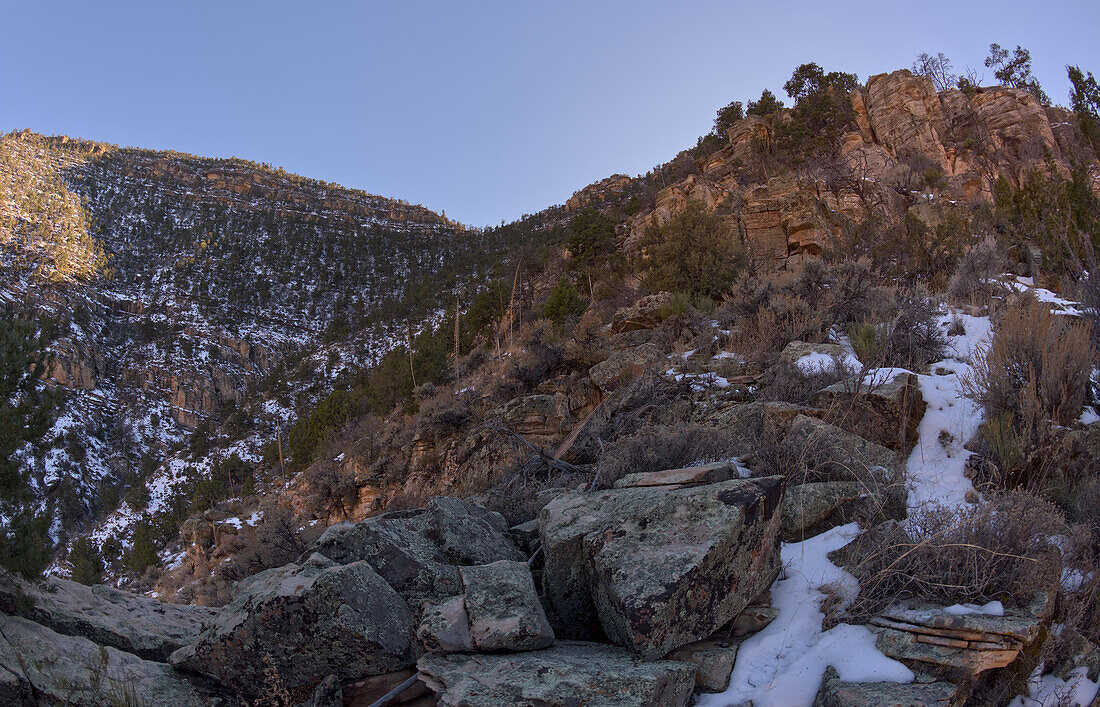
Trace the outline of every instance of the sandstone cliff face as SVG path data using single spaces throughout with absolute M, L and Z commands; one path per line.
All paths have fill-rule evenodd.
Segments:
M 931 189 L 933 196 L 970 204 L 991 201 L 993 183 L 1001 176 L 1018 186 L 1032 170 L 1053 171 L 1068 178 L 1072 163 L 1095 163 L 1096 157 L 1082 140 L 1068 111 L 1043 107 L 1028 91 L 1004 87 L 980 88 L 970 94 L 954 89 L 938 93 L 930 80 L 903 70 L 873 76 L 850 95 L 855 121 L 843 138 L 837 165 L 824 169 L 790 172 L 740 184 L 737 171 L 760 161 L 759 150 L 770 142 L 770 125 L 762 117 L 750 116 L 729 129 L 729 146 L 709 156 L 700 171 L 659 191 L 653 209 L 634 216 L 628 223 L 627 247 L 635 246 L 651 223 L 663 222 L 683 209 L 689 200 L 699 201 L 712 211 L 731 212 L 731 225 L 750 252 L 777 259 L 804 252 L 817 253 L 831 241 L 841 223 L 859 223 L 872 214 L 894 224 Z M 925 186 L 926 176 L 938 175 L 943 180 L 935 186 Z

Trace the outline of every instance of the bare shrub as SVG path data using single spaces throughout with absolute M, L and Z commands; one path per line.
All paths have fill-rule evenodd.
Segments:
M 878 348 L 879 359 L 875 364 L 919 370 L 930 363 L 944 358 L 947 350 L 947 340 L 937 318 L 938 309 L 923 287 L 899 290 L 896 296 L 896 312 Z
M 780 361 L 767 370 L 761 379 L 758 395 L 761 400 L 788 402 L 799 404 L 808 404 L 816 393 L 824 388 L 837 382 L 851 373 L 845 361 L 838 357 L 833 357 L 831 365 L 809 371 L 802 370 L 794 361 Z
M 450 393 L 444 391 L 442 395 L 426 403 L 421 409 L 418 424 L 420 430 L 433 437 L 439 437 L 453 434 L 462 430 L 471 423 L 473 416 L 469 406 L 462 402 L 454 402 Z
M 327 459 L 315 463 L 307 469 L 304 475 L 309 491 L 308 503 L 311 511 L 320 517 L 331 513 L 346 517 L 358 499 L 358 489 L 354 474 L 345 473 L 333 462 Z
M 988 418 L 1011 413 L 1019 423 L 1038 416 L 1065 426 L 1076 421 L 1084 404 L 1094 355 L 1087 326 L 1053 313 L 1042 303 L 1033 302 L 1005 310 L 996 330 L 989 350 L 976 356 L 972 373 L 962 380 L 964 394 L 983 408 Z
M 949 280 L 947 290 L 949 298 L 957 304 L 969 304 L 978 306 L 991 304 L 994 296 L 1004 292 L 1004 286 L 997 280 L 1005 271 L 1008 265 L 1007 260 L 1000 246 L 993 237 L 987 236 L 968 250 L 960 260 L 956 270 Z
M 1029 606 L 1038 591 L 1058 588 L 1062 571 L 1062 554 L 1055 535 L 1069 531 L 1063 514 L 1052 504 L 1026 492 L 1006 492 L 992 496 L 985 505 L 960 507 L 930 506 L 913 513 L 905 523 L 889 523 L 870 530 L 839 554 L 840 560 L 860 583 L 860 594 L 847 610 L 848 620 L 866 618 L 895 602 L 910 600 L 944 603 L 1001 601 L 1014 606 Z
M 685 424 L 674 426 L 656 426 L 644 428 L 609 445 L 601 455 L 597 465 L 599 487 L 609 487 L 617 480 L 628 474 L 680 468 L 715 461 L 725 460 L 737 455 L 741 448 L 738 437 L 729 431 L 701 425 Z
M 562 351 L 555 339 L 554 324 L 548 320 L 540 319 L 526 325 L 520 334 L 520 350 L 514 353 L 505 371 L 505 376 L 519 383 L 527 391 L 533 388 L 546 379 L 562 363 Z

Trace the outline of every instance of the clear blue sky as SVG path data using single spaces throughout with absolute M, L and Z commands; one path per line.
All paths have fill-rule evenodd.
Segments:
M 24 128 L 138 146 L 266 161 L 298 173 L 420 203 L 474 226 L 495 223 L 562 202 L 583 185 L 616 172 L 638 174 L 671 157 L 709 129 L 715 110 L 731 100 L 754 98 L 767 86 L 782 96 L 781 86 L 797 64 L 809 61 L 866 76 L 909 66 L 919 51 L 944 51 L 960 69 L 968 65 L 981 69 L 990 42 L 1030 48 L 1036 74 L 1056 103 L 1067 104 L 1066 62 L 1100 74 L 1100 2 L 965 2 L 563 2 L 547 1 L 449 2 L 246 2 L 55 2 L 48 0 L 0 0 L 0 131 Z

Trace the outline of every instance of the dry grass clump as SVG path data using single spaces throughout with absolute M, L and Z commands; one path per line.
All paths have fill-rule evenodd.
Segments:
M 622 438 L 607 446 L 597 462 L 598 484 L 601 488 L 609 487 L 617 480 L 628 474 L 679 468 L 728 459 L 743 451 L 739 437 L 730 431 L 701 425 L 684 424 L 680 425 L 647 427 Z
M 1087 325 L 1053 313 L 1042 303 L 1030 302 L 1005 309 L 997 326 L 989 350 L 975 358 L 973 374 L 963 379 L 963 393 L 982 407 L 990 420 L 1000 415 L 1012 415 L 1018 424 L 1043 426 L 1048 420 L 1066 426 L 1076 421 L 1085 402 L 1094 354 Z
M 798 404 L 808 404 L 817 392 L 845 378 L 851 377 L 856 371 L 851 370 L 847 362 L 839 357 L 833 356 L 832 366 L 805 372 L 792 361 L 781 361 L 769 368 L 763 375 L 759 385 L 758 396 L 761 400 L 786 402 Z
M 860 583 L 860 594 L 847 610 L 848 620 L 867 617 L 896 602 L 912 600 L 948 604 L 999 600 L 1014 606 L 1029 606 L 1038 591 L 1058 588 L 1062 572 L 1062 553 L 1057 535 L 1071 532 L 1063 515 L 1055 505 L 1025 492 L 1006 492 L 991 497 L 986 504 L 956 508 L 933 505 L 911 515 L 904 523 L 889 523 L 870 530 L 841 553 L 841 560 Z

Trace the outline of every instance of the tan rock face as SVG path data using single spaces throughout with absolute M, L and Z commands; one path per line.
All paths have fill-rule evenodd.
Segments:
M 907 69 L 873 76 L 868 80 L 866 106 L 869 122 L 876 141 L 896 157 L 920 154 L 946 170 L 948 165 L 942 137 L 944 119 L 940 101 L 931 80 L 922 76 L 913 76 Z
M 802 253 L 816 254 L 824 250 L 846 223 L 861 223 L 871 214 L 889 224 L 900 223 L 912 201 L 912 192 L 934 189 L 944 192 L 950 200 L 977 203 L 991 201 L 993 184 L 1002 174 L 1018 185 L 1031 169 L 1047 170 L 1048 157 L 1058 175 L 1068 176 L 1070 160 L 1088 162 L 1096 158 L 1082 139 L 1070 115 L 1059 109 L 1045 108 L 1027 91 L 1002 87 L 978 89 L 970 95 L 954 88 L 938 93 L 930 79 L 902 70 L 870 77 L 866 85 L 850 95 L 856 126 L 841 138 L 840 168 L 773 175 L 763 183 L 746 189 L 738 182 L 738 167 L 757 161 L 759 146 L 770 138 L 768 121 L 751 115 L 728 130 L 729 146 L 709 155 L 699 167 L 703 171 L 664 188 L 657 196 L 655 209 L 635 215 L 626 247 L 637 247 L 647 227 L 677 214 L 691 200 L 701 201 L 711 212 L 728 205 L 737 214 L 735 226 L 749 252 L 768 258 L 784 258 Z
M 623 194 L 629 187 L 632 180 L 627 175 L 616 174 L 586 187 L 574 193 L 572 197 L 566 202 L 565 208 L 567 213 L 572 213 L 601 203 L 614 196 Z
M 970 100 L 977 114 L 991 136 L 994 149 L 1005 154 L 1009 160 L 1018 163 L 1018 178 L 1027 169 L 1041 165 L 1049 154 L 1054 161 L 1061 176 L 1069 176 L 1068 167 L 1062 162 L 1060 150 L 1043 107 L 1031 93 L 1020 89 L 999 87 L 980 91 Z

